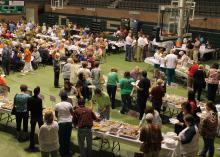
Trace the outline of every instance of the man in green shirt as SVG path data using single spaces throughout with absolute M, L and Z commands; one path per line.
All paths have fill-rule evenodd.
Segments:
M 109 120 L 110 116 L 110 107 L 111 103 L 108 95 L 106 95 L 108 94 L 102 91 L 98 88 L 96 88 L 94 93 L 95 93 L 92 99 L 92 102 L 97 104 L 98 106 L 98 113 L 100 114 L 101 118 L 103 118 Z
M 121 90 L 121 91 L 122 107 L 120 113 L 123 114 L 127 113 L 129 110 L 131 106 L 131 97 L 130 95 L 132 91 L 133 87 L 131 83 L 135 81 L 134 79 L 130 77 L 130 73 L 131 72 L 127 71 L 124 73 L 124 77 L 119 81 Z

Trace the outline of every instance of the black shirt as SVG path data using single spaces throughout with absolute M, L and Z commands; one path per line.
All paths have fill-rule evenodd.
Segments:
M 137 93 L 137 97 L 140 98 L 147 99 L 149 96 L 149 89 L 151 85 L 150 84 L 150 80 L 148 78 L 144 78 L 140 80 L 138 84 L 139 88 L 143 89 L 142 90 L 138 90 Z
M 42 112 L 43 110 L 42 103 L 42 99 L 38 98 L 40 97 L 33 96 L 29 98 L 28 99 L 27 103 L 28 111 L 30 111 L 31 115 L 31 118 L 42 118 L 43 116 Z

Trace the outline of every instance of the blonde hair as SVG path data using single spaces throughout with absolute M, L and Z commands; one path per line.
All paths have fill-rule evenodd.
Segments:
M 54 118 L 53 110 L 51 109 L 47 109 L 45 112 L 44 119 L 47 124 L 51 124 L 53 122 Z

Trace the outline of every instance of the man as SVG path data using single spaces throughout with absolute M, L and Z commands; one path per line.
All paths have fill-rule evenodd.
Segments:
M 200 41 L 199 38 L 195 38 L 195 41 L 193 51 L 193 60 L 196 62 L 198 62 L 198 56 L 199 58 L 198 54 L 199 55 Z
M 35 131 L 36 123 L 38 123 L 39 129 L 43 124 L 43 113 L 42 115 L 43 108 L 42 103 L 42 99 L 39 98 L 40 91 L 40 87 L 36 87 L 34 90 L 34 96 L 30 97 L 27 102 L 28 111 L 30 111 L 31 115 L 31 122 L 30 120 L 31 125 L 30 142 L 30 143 L 29 147 L 30 151 L 34 151 L 35 149 Z
M 5 75 L 9 75 L 10 58 L 11 54 L 11 53 L 9 48 L 7 44 L 6 43 L 2 51 L 2 67 Z
M 141 120 L 143 116 L 146 106 L 146 103 L 149 96 L 149 91 L 150 85 L 151 87 L 150 81 L 147 77 L 147 73 L 146 71 L 142 71 L 142 77 L 137 86 L 136 85 L 137 91 L 137 103 L 139 110 L 140 115 L 139 118 Z
M 95 94 L 92 99 L 92 102 L 97 104 L 98 106 L 98 112 L 100 115 L 100 117 L 105 119 L 109 120 L 110 116 L 110 108 L 111 104 L 110 99 L 107 93 L 103 92 L 98 88 L 96 88 L 94 94 L 95 92 Z
M 72 122 L 73 110 L 72 103 L 71 105 L 68 101 L 67 103 L 68 97 L 66 92 L 62 92 L 61 94 L 60 92 L 61 102 L 55 105 L 55 115 L 57 118 L 59 126 L 59 132 L 58 130 L 59 137 L 59 141 L 60 147 L 59 151 L 61 156 L 65 156 L 70 155 L 70 144 L 72 129 Z
M 80 151 L 80 156 L 83 157 L 91 157 L 92 155 L 92 131 L 91 129 L 93 125 L 93 121 L 98 119 L 97 118 L 96 116 L 92 111 L 92 110 L 85 107 L 85 102 L 83 99 L 79 99 L 78 104 L 79 107 L 75 109 L 74 113 L 73 122 L 74 122 L 74 126 L 78 128 L 77 137 L 78 135 L 78 143 Z M 85 149 L 85 141 L 86 139 L 86 143 L 87 147 Z
M 142 61 L 143 53 L 143 49 L 146 44 L 146 42 L 142 35 L 140 33 L 137 43 L 137 47 L 136 58 L 137 62 L 138 62 Z
M 73 62 L 72 58 L 68 58 L 67 61 L 67 63 L 63 66 L 62 70 L 64 81 L 65 83 L 66 79 L 68 82 L 70 79 L 70 75 Z
M 159 157 L 159 153 L 161 149 L 161 142 L 163 139 L 161 131 L 160 126 L 155 124 L 152 124 L 154 116 L 150 113 L 149 112 L 146 116 L 146 120 L 148 125 L 147 125 L 142 128 L 141 129 L 140 136 L 139 140 L 143 142 L 140 149 L 144 154 L 144 157 Z
M 165 58 L 165 62 L 166 68 L 167 77 L 168 85 L 171 85 L 171 82 L 174 82 L 175 72 L 175 71 L 177 64 L 178 60 L 177 62 L 177 57 L 174 53 L 175 50 L 171 49 L 170 51 L 170 55 L 169 53 Z
M 193 63 L 188 70 L 188 86 L 187 84 L 188 88 L 193 88 L 193 77 L 196 71 L 198 70 L 199 66 L 197 62 L 193 61 Z
M 132 61 L 133 57 L 132 50 L 132 44 L 133 40 L 131 34 L 132 33 L 129 33 L 125 40 L 126 44 L 126 48 L 125 61 L 130 61 L 128 62 Z

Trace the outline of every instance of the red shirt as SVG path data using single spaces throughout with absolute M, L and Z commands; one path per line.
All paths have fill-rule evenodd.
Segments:
M 188 76 L 191 77 L 193 77 L 194 73 L 198 70 L 199 66 L 198 64 L 194 64 L 189 68 L 188 72 Z
M 92 128 L 93 124 L 93 120 L 96 120 L 97 118 L 93 111 L 92 110 L 85 107 L 79 107 L 74 111 L 74 115 L 73 120 L 75 126 L 78 126 L 78 128 L 82 128 L 86 127 L 88 128 Z

